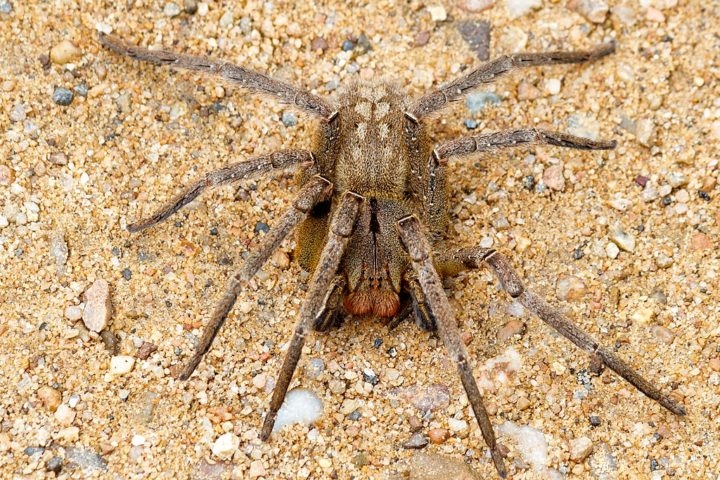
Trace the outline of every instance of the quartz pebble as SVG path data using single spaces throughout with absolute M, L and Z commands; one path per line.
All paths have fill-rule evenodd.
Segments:
M 300 388 L 296 388 L 288 392 L 280 409 L 278 412 L 273 431 L 278 431 L 288 425 L 299 422 L 306 424 L 311 424 L 318 420 L 323 412 L 323 404 L 319 397 L 313 392 L 309 390 Z
M 50 59 L 53 63 L 61 65 L 72 62 L 82 56 L 82 51 L 71 42 L 67 40 L 64 40 L 52 47 L 50 51 Z
M 609 236 L 610 240 L 620 248 L 620 250 L 627 252 L 633 252 L 636 244 L 635 237 L 631 233 L 627 232 L 619 226 L 615 226 L 609 230 Z
M 609 258 L 614 259 L 618 257 L 620 250 L 618 246 L 614 243 L 611 242 L 606 245 L 605 249 L 606 255 Z
M 461 0 L 458 5 L 459 8 L 468 12 L 474 13 L 478 13 L 488 9 L 494 6 L 496 0 Z
M 639 143 L 644 146 L 649 147 L 654 145 L 655 141 L 655 125 L 653 119 L 641 119 L 636 122 L 636 137 Z
M 102 279 L 98 279 L 92 285 L 84 294 L 84 298 L 86 303 L 82 318 L 85 325 L 89 330 L 98 333 L 106 328 L 107 324 L 112 312 L 112 306 L 109 291 L 109 286 L 108 282 Z
M 542 0 L 505 0 L 505 4 L 510 17 L 514 18 L 522 16 L 530 12 L 531 10 L 540 8 L 542 5 Z
M 652 329 L 653 333 L 660 342 L 667 344 L 671 344 L 675 337 L 675 333 L 671 330 L 663 326 L 655 325 Z
M 119 375 L 126 374 L 132 371 L 135 363 L 135 358 L 131 356 L 123 355 L 112 356 L 110 363 L 110 373 L 114 375 Z
M 248 471 L 249 478 L 256 478 L 261 477 L 266 475 L 266 470 L 260 460 L 256 460 L 251 462 L 250 467 Z
M 517 320 L 511 320 L 498 330 L 497 336 L 498 342 L 504 342 L 516 335 L 523 335 L 526 327 L 524 322 Z
M 231 431 L 220 436 L 214 443 L 211 450 L 213 455 L 221 459 L 226 460 L 231 458 L 236 450 L 239 448 L 240 442 L 240 438 Z
M 585 460 L 590 454 L 592 452 L 593 446 L 591 439 L 585 436 L 581 437 L 570 440 L 569 445 L 569 452 L 571 460 L 577 462 L 581 462 Z
M 447 20 L 447 13 L 443 5 L 431 5 L 426 8 L 430 14 L 432 20 L 436 22 L 442 22 Z

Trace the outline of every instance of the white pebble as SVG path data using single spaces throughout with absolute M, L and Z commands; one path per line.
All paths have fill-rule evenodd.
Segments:
M 561 83 L 560 79 L 555 78 L 551 78 L 546 80 L 545 84 L 545 88 L 548 93 L 552 95 L 556 95 L 560 92 L 561 88 Z
M 131 440 L 131 444 L 134 446 L 140 446 L 144 445 L 146 440 L 144 436 L 137 434 L 133 435 L 133 436 Z
M 82 51 L 70 41 L 64 40 L 50 49 L 50 58 L 53 63 L 62 65 L 69 63 L 78 58 L 82 55 Z
M 589 456 L 593 449 L 593 445 L 591 439 L 585 436 L 570 440 L 569 444 L 570 458 L 573 461 L 578 462 L 582 462 Z
M 76 415 L 75 411 L 71 409 L 68 405 L 63 403 L 64 404 L 60 404 L 54 414 L 54 416 L 59 423 L 63 426 L 67 426 L 71 425 Z
M 540 8 L 542 5 L 542 0 L 505 0 L 506 7 L 511 17 L 518 17 L 526 14 L 530 12 L 531 10 Z
M 466 421 L 453 418 L 448 418 L 448 425 L 450 430 L 456 433 L 462 432 L 468 429 L 468 424 Z
M 229 432 L 220 436 L 215 442 L 212 447 L 212 453 L 217 457 L 225 460 L 231 458 L 235 451 L 239 448 L 240 442 L 239 437 L 231 432 Z
M 434 5 L 426 7 L 430 15 L 432 20 L 436 22 L 441 22 L 447 20 L 447 13 L 443 5 Z
M 278 431 L 287 425 L 299 422 L 306 424 L 311 424 L 317 420 L 323 414 L 323 404 L 316 394 L 308 390 L 298 388 L 288 392 L 278 414 L 272 431 Z
M 635 237 L 631 233 L 627 232 L 620 227 L 616 226 L 610 229 L 609 236 L 610 240 L 615 244 L 622 250 L 628 252 L 633 252 L 635 247 Z
M 180 14 L 181 13 L 181 9 L 177 4 L 173 3 L 168 3 L 164 6 L 163 11 L 164 15 L 171 18 L 176 16 Z
M 68 306 L 65 310 L 64 315 L 67 319 L 72 321 L 76 321 L 82 318 L 82 309 L 78 306 Z
M 135 363 L 135 358 L 131 356 L 123 355 L 119 355 L 111 357 L 110 366 L 110 373 L 114 375 L 119 375 L 128 373 L 132 371 Z
M 617 245 L 611 242 L 606 245 L 605 251 L 608 258 L 615 259 L 619 255 L 619 251 L 620 251 Z

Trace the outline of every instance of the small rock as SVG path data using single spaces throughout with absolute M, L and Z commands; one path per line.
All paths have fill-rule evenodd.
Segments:
M 54 165 L 66 165 L 68 160 L 67 156 L 65 153 L 61 152 L 54 152 L 49 155 L 48 156 L 48 162 Z
M 424 30 L 422 31 L 417 33 L 414 38 L 414 46 L 417 47 L 422 47 L 426 45 L 427 45 L 431 36 L 430 32 L 428 30 Z
M 665 327 L 658 325 L 652 326 L 652 331 L 656 338 L 663 343 L 668 344 L 672 344 L 675 337 L 675 333 L 669 329 Z
M 256 460 L 250 463 L 250 467 L 248 473 L 249 478 L 256 478 L 261 477 L 266 475 L 266 470 L 260 460 Z
M 288 392 L 280 409 L 278 412 L 273 431 L 278 431 L 287 425 L 299 422 L 308 425 L 313 423 L 319 419 L 323 412 L 323 404 L 319 397 L 313 392 L 309 390 L 300 388 L 296 388 Z
M 145 341 L 143 342 L 136 352 L 136 358 L 142 360 L 146 360 L 153 353 L 157 350 L 157 346 L 155 344 Z
M 532 10 L 540 8 L 542 5 L 542 0 L 505 0 L 506 7 L 511 18 L 519 17 L 528 13 Z
M 633 252 L 636 244 L 635 238 L 632 234 L 627 232 L 620 227 L 616 225 L 615 227 L 611 228 L 608 235 L 611 241 L 619 247 L 622 251 L 629 252 Z
M 445 408 L 449 405 L 450 397 L 450 392 L 447 386 L 442 384 L 433 384 L 428 386 L 422 385 L 415 385 L 411 387 L 407 387 L 394 389 L 391 393 L 413 404 L 416 408 L 422 412 L 427 412 Z
M 110 373 L 113 375 L 119 375 L 126 374 L 132 371 L 134 367 L 135 359 L 134 357 L 126 355 L 118 355 L 111 357 L 110 365 Z
M 311 42 L 311 50 L 314 51 L 325 51 L 328 47 L 329 46 L 326 40 L 322 37 L 315 37 Z
M 66 459 L 71 466 L 78 467 L 84 470 L 92 471 L 107 470 L 108 462 L 102 457 L 91 449 L 81 447 L 81 448 L 70 447 L 66 449 Z
M 623 212 L 627 210 L 631 203 L 629 200 L 621 197 L 615 197 L 608 201 L 608 205 L 617 210 Z
M 46 409 L 54 413 L 58 408 L 62 401 L 62 394 L 57 390 L 49 386 L 43 386 L 39 388 L 37 393 L 38 397 Z
M 446 429 L 442 428 L 436 428 L 428 430 L 428 437 L 430 442 L 434 444 L 441 444 L 445 442 L 450 436 L 450 432 Z
M 466 97 L 466 105 L 471 114 L 475 115 L 488 105 L 498 105 L 501 101 L 501 97 L 492 92 L 485 92 L 479 91 L 470 93 Z
M 516 335 L 522 336 L 526 329 L 525 323 L 519 320 L 509 320 L 502 328 L 498 330 L 497 336 L 498 342 L 505 342 L 510 338 Z
M 556 95 L 560 93 L 561 87 L 561 83 L 560 79 L 554 78 L 550 78 L 545 81 L 545 88 L 547 92 L 551 95 Z
M 653 120 L 645 118 L 643 119 L 639 119 L 636 123 L 636 137 L 639 143 L 644 146 L 649 147 L 653 146 L 655 142 L 655 125 Z
M 609 242 L 606 246 L 605 251 L 608 258 L 614 259 L 618 257 L 620 251 L 618 247 L 615 243 Z
M 12 3 L 8 0 L 0 0 L 0 13 L 4 14 L 8 14 L 12 13 L 13 9 L 13 7 Z
M 54 473 L 57 475 L 61 472 L 62 468 L 63 460 L 61 457 L 56 456 L 51 458 L 45 463 L 45 467 L 46 471 Z
M 283 112 L 282 115 L 281 119 L 283 124 L 287 127 L 295 126 L 299 123 L 298 122 L 296 115 L 292 112 Z
M 12 122 L 22 122 L 26 119 L 27 115 L 27 108 L 25 104 L 20 103 L 16 103 L 10 111 L 9 117 Z
M 570 440 L 569 447 L 570 459 L 575 462 L 582 462 L 589 456 L 593 449 L 593 445 L 591 440 L 587 437 L 583 436 L 575 439 Z
M 609 6 L 602 0 L 571 0 L 568 4 L 568 8 L 578 13 L 584 17 L 590 22 L 599 24 L 603 23 L 609 11 Z
M 450 428 L 450 430 L 456 434 L 467 431 L 469 427 L 467 422 L 463 420 L 456 419 L 452 417 L 448 419 L 448 425 Z
M 83 322 L 88 329 L 94 332 L 98 333 L 105 329 L 112 312 L 112 305 L 109 293 L 109 286 L 108 282 L 102 279 L 98 279 L 92 285 L 84 294 L 84 298 L 86 303 L 83 313 Z
M 344 381 L 338 379 L 332 378 L 329 382 L 328 386 L 331 392 L 336 395 L 342 395 L 346 390 L 346 385 Z
M 672 172 L 667 175 L 666 179 L 668 183 L 673 189 L 678 188 L 687 184 L 688 183 L 688 179 L 686 175 L 682 173 L 678 172 Z
M 545 169 L 543 173 L 543 182 L 550 188 L 557 191 L 564 191 L 565 185 L 565 180 L 563 174 L 563 167 L 562 163 L 557 165 L 553 165 Z
M 488 60 L 489 56 L 490 34 L 490 26 L 489 22 L 482 20 L 470 20 L 459 22 L 456 26 L 456 28 L 465 42 L 467 43 L 473 53 L 482 61 Z
M 720 357 L 714 357 L 709 360 L 709 367 L 714 371 L 720 371 Z
M 214 443 L 211 450 L 213 455 L 224 460 L 230 459 L 239 447 L 240 443 L 240 438 L 231 431 L 220 436 Z
M 410 449 L 420 449 L 425 447 L 428 443 L 428 439 L 420 432 L 415 432 L 417 433 L 412 434 L 408 440 L 403 443 L 403 448 Z
M 556 283 L 556 295 L 558 299 L 565 301 L 572 301 L 577 300 L 583 297 L 586 291 L 586 284 L 579 278 L 572 275 L 564 275 L 559 277 Z
M 70 408 L 67 404 L 60 404 L 54 413 L 54 416 L 59 423 L 63 426 L 70 426 L 74 420 L 76 415 L 75 411 Z
M 82 56 L 82 51 L 70 41 L 64 40 L 50 49 L 50 59 L 53 63 L 61 65 L 69 63 L 77 59 Z
M 74 98 L 74 93 L 70 90 L 66 88 L 62 87 L 55 87 L 52 97 L 54 102 L 58 105 L 67 106 L 71 104 Z
M 432 20 L 436 22 L 442 22 L 447 20 L 447 13 L 443 5 L 433 5 L 425 7 L 430 14 Z
M 183 5 L 183 9 L 186 13 L 190 15 L 194 15 L 198 10 L 198 1 L 196 0 L 184 0 Z
M 181 12 L 181 7 L 176 4 L 171 2 L 166 4 L 165 5 L 163 9 L 163 14 L 168 17 L 172 18 L 180 14 Z
M 494 6 L 496 0 L 461 0 L 458 5 L 459 8 L 468 12 L 474 13 L 478 13 L 488 9 Z
M 64 271 L 64 267 L 68 259 L 69 253 L 68 247 L 64 239 L 62 234 L 57 232 L 52 235 L 51 242 L 51 249 L 50 247 L 51 254 L 55 259 L 56 266 L 58 273 L 62 274 Z
M 80 320 L 82 317 L 82 309 L 78 306 L 67 306 L 64 312 L 65 317 L 69 320 L 74 321 Z

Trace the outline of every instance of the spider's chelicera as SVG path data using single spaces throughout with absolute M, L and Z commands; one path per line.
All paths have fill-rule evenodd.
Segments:
M 506 292 L 554 329 L 671 412 L 682 416 L 686 409 L 658 389 L 607 348 L 603 347 L 562 313 L 526 288 L 506 257 L 493 249 L 474 247 L 447 252 L 441 244 L 448 221 L 447 188 L 447 160 L 508 147 L 537 144 L 592 150 L 613 149 L 616 141 L 592 140 L 554 131 L 527 128 L 463 137 L 433 147 L 427 133 L 427 118 L 474 89 L 514 69 L 532 66 L 589 62 L 614 52 L 613 41 L 588 51 L 511 54 L 489 62 L 413 101 L 397 88 L 385 82 L 353 84 L 330 100 L 241 67 L 217 60 L 131 46 L 114 37 L 101 34 L 100 42 L 115 52 L 142 61 L 212 74 L 253 92 L 269 95 L 310 115 L 319 123 L 311 150 L 286 150 L 262 155 L 210 172 L 149 218 L 128 226 L 130 232 L 140 231 L 168 218 L 208 188 L 292 168 L 299 169 L 299 192 L 291 207 L 232 278 L 202 335 L 196 351 L 179 376 L 188 379 L 210 347 L 243 287 L 292 231 L 297 230 L 296 258 L 313 275 L 259 436 L 267 441 L 294 373 L 309 329 L 322 331 L 340 324 L 346 315 L 381 317 L 394 324 L 411 317 L 423 329 L 437 331 L 455 364 L 498 473 L 504 478 L 506 469 L 452 311 L 442 285 L 441 278 L 486 265 L 495 273 Z

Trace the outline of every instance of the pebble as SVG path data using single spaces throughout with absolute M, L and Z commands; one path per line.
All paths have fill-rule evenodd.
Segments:
M 640 144 L 647 147 L 652 147 L 655 143 L 655 125 L 653 119 L 642 118 L 644 119 L 639 119 L 636 123 L 636 133 L 635 131 L 636 138 Z
M 295 126 L 299 123 L 298 122 L 296 115 L 292 112 L 283 112 L 281 118 L 282 123 L 287 127 Z
M 422 412 L 428 412 L 446 408 L 449 404 L 450 398 L 450 393 L 448 387 L 442 384 L 434 384 L 430 385 L 415 385 L 410 387 L 406 387 L 394 389 L 391 393 L 413 404 L 416 408 Z
M 426 7 L 431 16 L 431 20 L 437 22 L 442 22 L 447 20 L 447 13 L 443 5 L 431 5 Z
M 565 180 L 563 174 L 563 167 L 562 163 L 557 165 L 553 165 L 545 169 L 542 176 L 543 182 L 550 188 L 557 191 L 564 191 L 565 185 Z
M 51 239 L 51 243 L 50 250 L 52 256 L 54 257 L 56 266 L 58 270 L 62 269 L 66 263 L 69 256 L 69 252 L 67 244 L 64 239 L 61 233 L 56 232 L 52 235 Z
M 331 392 L 336 395 L 342 395 L 346 390 L 346 385 L 344 381 L 335 378 L 330 380 L 328 386 Z
M 606 245 L 605 249 L 606 255 L 609 258 L 614 259 L 618 257 L 620 251 L 618 247 L 615 243 L 610 242 Z
M 85 325 L 89 330 L 98 333 L 106 328 L 112 312 L 112 305 L 109 293 L 109 286 L 108 282 L 102 279 L 98 279 L 92 285 L 84 294 L 84 298 L 86 303 L 82 318 Z
M 497 338 L 499 342 L 504 342 L 516 335 L 522 336 L 526 329 L 525 323 L 519 320 L 509 320 L 503 327 L 499 329 L 497 334 Z
M 669 185 L 673 188 L 678 188 L 687 184 L 688 183 L 688 179 L 686 175 L 682 173 L 678 172 L 671 172 L 667 175 L 666 179 Z
M 82 319 L 82 308 L 79 306 L 69 306 L 65 308 L 64 315 L 68 320 L 75 321 Z
M 135 358 L 131 356 L 125 355 L 112 356 L 110 362 L 110 373 L 114 375 L 119 375 L 126 374 L 132 371 L 134 367 L 135 362 Z
M 571 0 L 568 4 L 569 9 L 578 13 L 592 23 L 600 24 L 604 22 L 609 10 L 608 4 L 602 0 Z
M 62 401 L 62 396 L 61 392 L 49 386 L 43 386 L 38 389 L 37 393 L 38 397 L 45 408 L 54 413 L 58 408 Z
M 54 473 L 57 475 L 61 472 L 63 463 L 63 458 L 56 456 L 54 456 L 45 463 L 45 467 L 46 471 Z
M 27 116 L 27 108 L 25 104 L 21 103 L 16 103 L 10 111 L 9 117 L 12 122 L 21 122 L 25 120 Z
M 180 6 L 174 3 L 170 2 L 166 3 L 163 9 L 163 14 L 168 17 L 172 18 L 180 14 L 182 10 L 181 10 Z
M 57 421 L 63 426 L 70 426 L 74 420 L 76 415 L 75 411 L 66 404 L 61 403 L 54 412 L 54 416 Z
M 146 360 L 153 353 L 157 350 L 157 346 L 151 342 L 143 341 L 136 353 L 136 358 L 142 360 Z
M 461 0 L 458 4 L 459 8 L 468 12 L 474 13 L 478 13 L 488 9 L 494 6 L 496 0 Z
M 420 449 L 425 447 L 429 443 L 427 437 L 419 432 L 415 432 L 417 433 L 413 433 L 409 439 L 402 444 L 403 448 L 410 449 Z
M 196 0 L 185 0 L 183 6 L 184 11 L 188 14 L 190 15 L 194 15 L 198 10 L 198 1 Z
M 287 425 L 295 423 L 311 424 L 318 420 L 323 412 L 323 404 L 319 397 L 313 392 L 309 390 L 300 388 L 296 388 L 288 392 L 280 409 L 278 412 L 273 431 L 278 431 Z
M 608 235 L 611 241 L 619 247 L 622 251 L 629 252 L 633 252 L 635 247 L 636 243 L 634 235 L 625 231 L 620 226 L 616 226 L 611 228 Z
M 451 431 L 457 434 L 460 433 L 468 431 L 469 426 L 467 422 L 463 420 L 452 418 L 448 418 L 448 425 Z
M 709 367 L 714 371 L 720 371 L 720 357 L 714 357 L 710 359 L 709 363 Z
M 55 87 L 52 97 L 54 102 L 55 103 L 62 106 L 67 106 L 71 104 L 74 98 L 74 93 L 70 90 L 66 88 L 62 87 Z
M 471 50 L 480 60 L 484 61 L 489 58 L 490 32 L 491 28 L 489 22 L 482 20 L 469 20 L 456 23 L 456 28 L 465 42 L 467 43 Z
M 572 275 L 564 275 L 559 277 L 556 283 L 556 295 L 558 299 L 565 301 L 572 301 L 580 299 L 583 297 L 586 291 L 586 284 L 579 278 Z
M 650 307 L 641 307 L 634 311 L 631 315 L 631 321 L 646 325 L 654 318 L 655 314 L 654 309 Z
M 329 46 L 326 40 L 322 37 L 315 37 L 311 42 L 311 50 L 314 51 L 322 51 L 326 50 Z
M 577 462 L 582 462 L 589 456 L 593 449 L 593 445 L 591 439 L 585 436 L 581 437 L 570 440 L 569 445 L 569 452 L 571 460 Z
M 631 204 L 630 200 L 620 197 L 616 197 L 608 201 L 608 205 L 617 210 L 623 212 L 627 210 Z
M 561 87 L 561 83 L 560 79 L 554 78 L 550 78 L 545 81 L 545 88 L 547 92 L 551 95 L 556 95 L 560 93 Z
M 240 438 L 231 431 L 220 436 L 214 443 L 211 449 L 213 455 L 223 460 L 227 460 L 231 458 L 240 445 Z
M 362 372 L 364 381 L 371 384 L 373 386 L 378 384 L 379 383 L 379 379 L 378 377 L 373 370 L 369 368 L 365 368 Z
M 441 444 L 445 442 L 450 436 L 450 432 L 446 429 L 442 428 L 433 428 L 428 431 L 428 438 L 431 443 L 436 444 Z
M 9 14 L 13 11 L 13 7 L 12 3 L 8 0 L 1 0 L 0 3 L 0 13 L 5 14 Z
M 510 17 L 514 18 L 522 16 L 528 13 L 534 9 L 539 9 L 542 5 L 542 0 L 505 0 L 505 4 L 508 11 Z
M 66 154 L 62 152 L 54 152 L 48 155 L 48 162 L 54 165 L 66 165 L 68 159 Z
M 63 65 L 72 62 L 82 56 L 82 50 L 80 49 L 71 42 L 67 40 L 63 40 L 63 41 L 53 46 L 50 51 L 50 60 L 56 64 Z
M 675 337 L 675 333 L 669 329 L 665 327 L 658 325 L 652 326 L 652 331 L 656 338 L 663 343 L 668 344 L 672 344 Z

